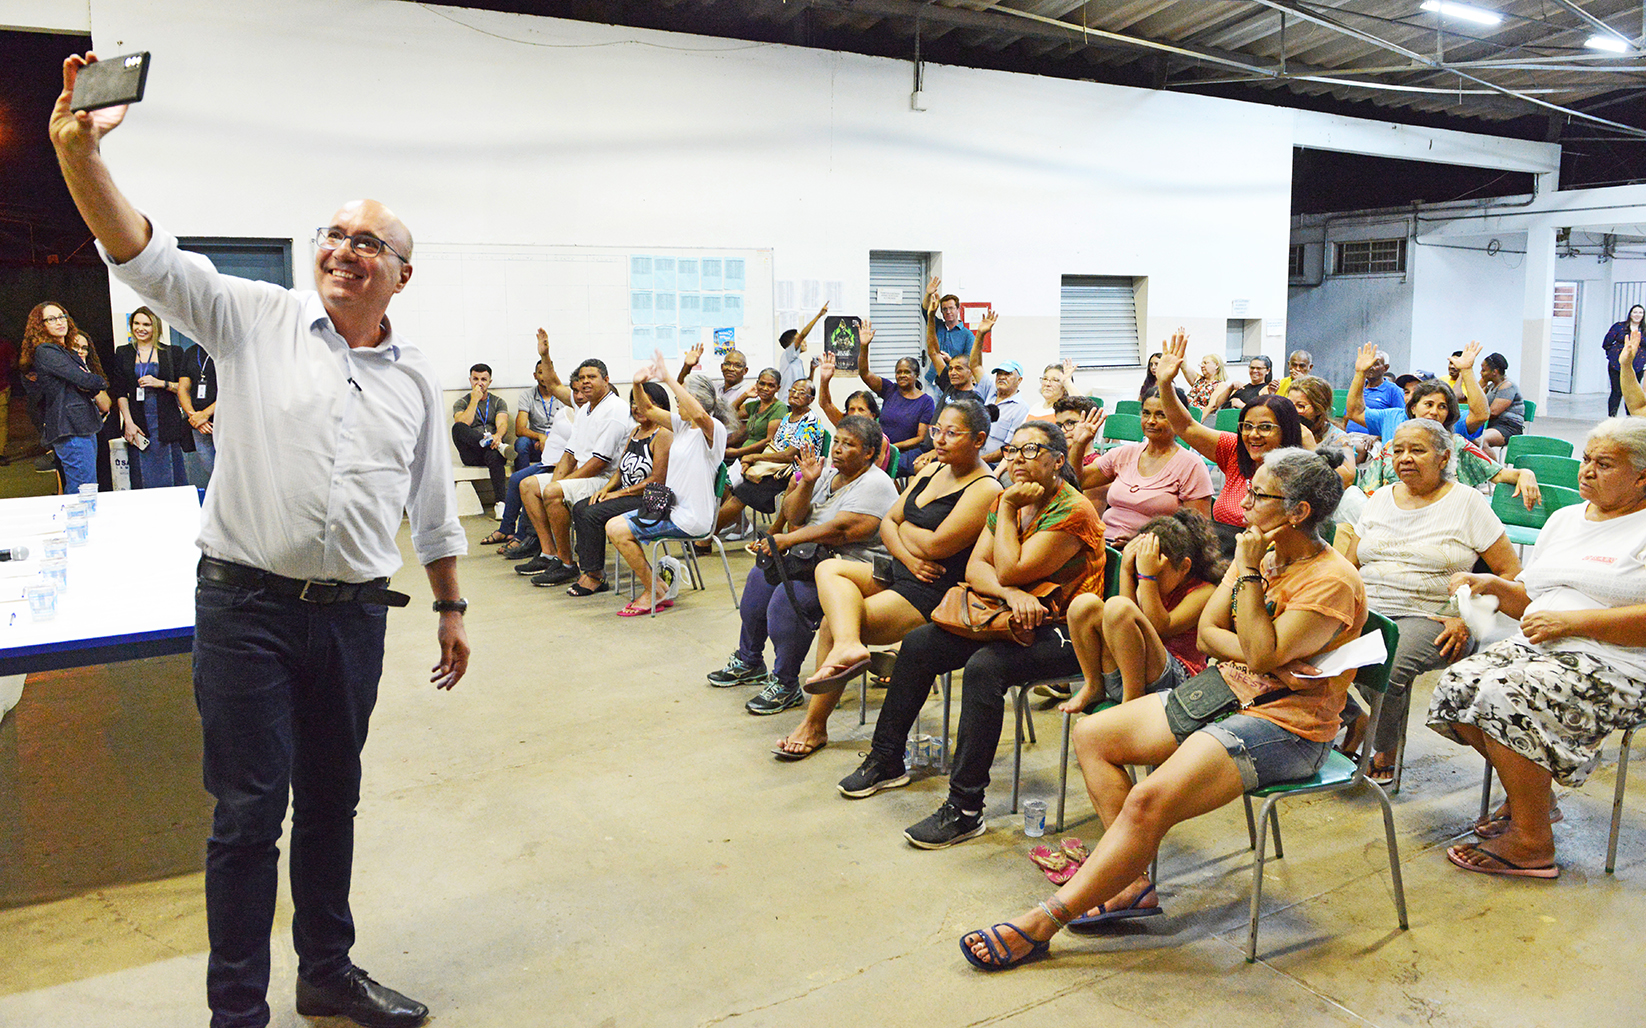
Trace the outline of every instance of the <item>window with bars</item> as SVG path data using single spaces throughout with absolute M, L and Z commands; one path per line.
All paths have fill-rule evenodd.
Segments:
M 922 252 L 870 251 L 870 293 L 869 316 L 876 332 L 870 353 L 871 370 L 883 377 L 892 376 L 897 361 L 903 357 L 914 357 L 924 366 L 926 353 L 925 324 L 922 302 L 927 281 L 930 255 Z
M 1407 243 L 1406 238 L 1392 239 L 1348 241 L 1335 243 L 1334 272 L 1340 275 L 1401 273 L 1406 271 Z
M 1289 247 L 1288 270 L 1288 278 L 1297 279 L 1305 277 L 1305 244 L 1294 244 Z
M 1134 367 L 1140 365 L 1140 347 L 1135 299 L 1136 281 L 1129 277 L 1062 276 L 1061 284 L 1060 323 L 1060 357 L 1072 359 L 1081 368 Z

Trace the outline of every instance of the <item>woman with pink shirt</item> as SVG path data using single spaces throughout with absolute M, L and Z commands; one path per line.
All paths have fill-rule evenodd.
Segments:
M 1103 514 L 1107 538 L 1112 545 L 1122 546 L 1153 518 L 1171 515 L 1184 506 L 1210 519 L 1213 490 L 1206 464 L 1193 452 L 1178 445 L 1157 388 L 1146 392 L 1140 417 L 1145 440 L 1108 450 L 1082 469 L 1082 489 L 1088 491 L 1108 486 Z M 1082 454 L 1094 430 L 1077 426 L 1070 448 Z M 1080 458 L 1071 461 L 1081 467 Z

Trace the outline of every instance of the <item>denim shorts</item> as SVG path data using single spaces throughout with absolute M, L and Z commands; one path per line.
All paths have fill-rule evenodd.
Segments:
M 1244 787 L 1248 791 L 1277 783 L 1299 781 L 1312 777 L 1324 763 L 1331 746 L 1331 742 L 1317 742 L 1305 739 L 1269 720 L 1237 713 L 1199 729 L 1222 744 L 1238 768 Z
M 1144 694 L 1169 692 L 1193 676 L 1193 675 L 1177 656 L 1168 654 L 1168 661 L 1161 676 L 1145 688 Z M 1106 700 L 1115 703 L 1122 703 L 1124 694 L 1121 672 L 1117 669 L 1104 675 L 1104 687 Z
M 633 537 L 638 542 L 645 542 L 663 538 L 690 538 L 688 534 L 666 518 L 654 524 L 642 524 L 637 521 L 639 511 L 633 511 L 622 515 L 629 523 Z

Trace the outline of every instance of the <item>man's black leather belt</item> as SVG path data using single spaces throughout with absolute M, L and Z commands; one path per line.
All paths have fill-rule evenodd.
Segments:
M 237 588 L 260 589 L 277 596 L 292 598 L 320 605 L 348 602 L 380 604 L 393 607 L 405 607 L 410 601 L 409 595 L 388 589 L 388 578 L 380 578 L 364 583 L 343 583 L 290 578 L 247 566 L 202 556 L 198 566 L 198 576 L 200 580 Z

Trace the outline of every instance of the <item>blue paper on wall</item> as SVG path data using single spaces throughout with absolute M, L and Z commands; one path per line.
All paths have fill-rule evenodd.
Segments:
M 714 340 L 713 353 L 718 356 L 723 356 L 735 347 L 736 337 L 735 327 L 723 327 L 714 329 Z

